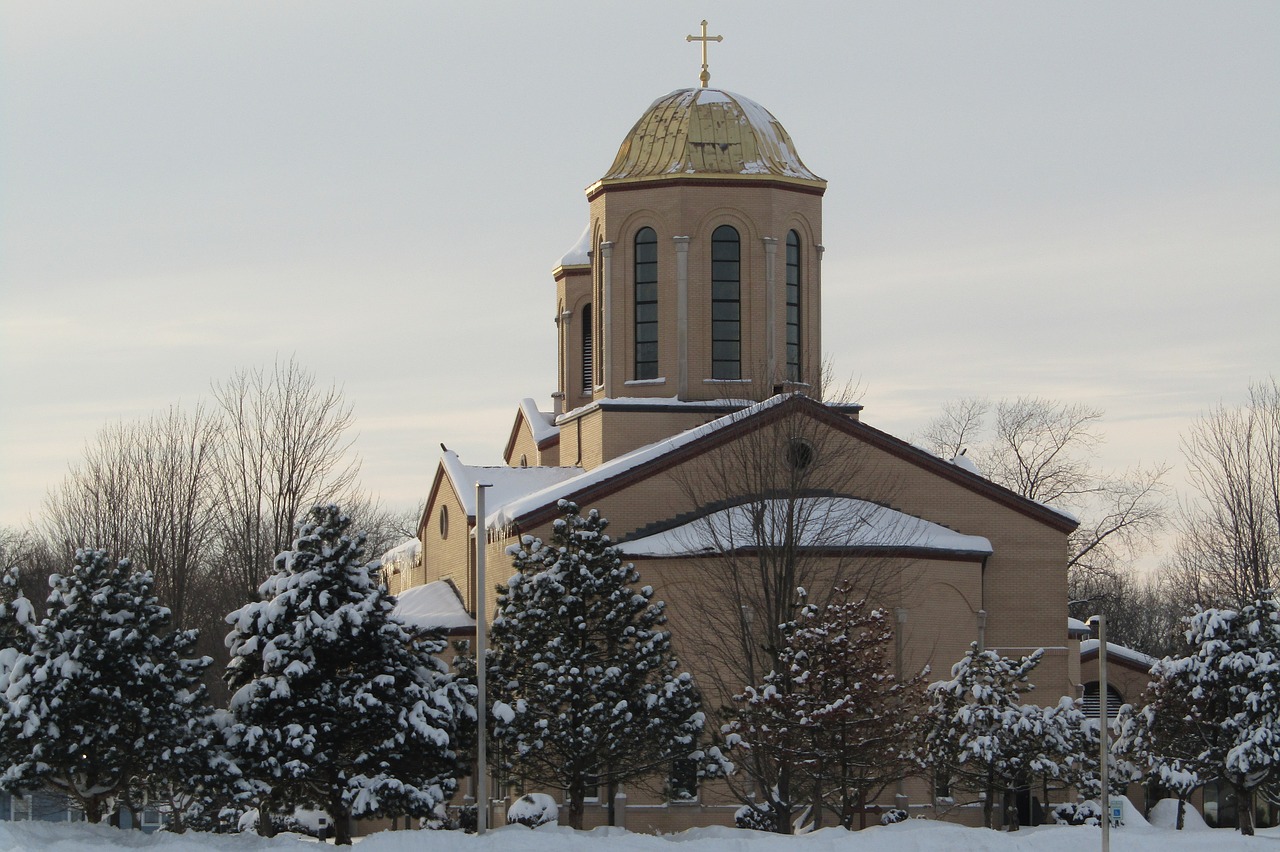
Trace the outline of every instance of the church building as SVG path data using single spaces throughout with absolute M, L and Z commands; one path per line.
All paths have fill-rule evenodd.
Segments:
M 899 671 L 944 676 L 974 640 L 1012 657 L 1044 648 L 1029 699 L 1046 704 L 1081 694 L 1078 638 L 1067 633 L 1067 538 L 1077 524 L 1072 517 L 994 484 L 961 458 L 946 460 L 876 428 L 871 411 L 832 392 L 822 373 L 823 290 L 855 283 L 823 280 L 823 200 L 828 184 L 804 163 L 786 129 L 767 108 L 741 95 L 710 87 L 704 84 L 659 96 L 623 136 L 615 159 L 587 189 L 587 223 L 577 244 L 554 266 L 546 297 L 556 319 L 557 375 L 547 408 L 528 398 L 517 403 L 501 466 L 472 466 L 445 449 L 433 478 L 420 526 L 421 563 L 389 576 L 392 593 L 446 580 L 475 617 L 477 537 L 485 551 L 491 587 L 511 574 L 506 548 L 525 534 L 548 540 L 562 498 L 610 519 L 609 533 L 667 609 L 675 653 L 702 686 L 709 706 L 723 706 L 747 676 L 717 618 L 749 624 L 790 608 L 795 588 L 742 592 L 736 579 L 768 562 L 770 550 L 785 546 L 795 559 L 794 579 L 817 602 L 840 584 L 894 611 Z M 710 782 L 701 790 L 629 791 L 625 821 L 634 830 L 676 830 L 699 824 L 731 824 L 738 801 Z M 922 780 L 898 789 L 896 801 L 934 813 L 933 790 Z M 477 515 L 476 483 L 486 483 L 484 518 Z M 606 821 L 603 800 L 587 825 Z

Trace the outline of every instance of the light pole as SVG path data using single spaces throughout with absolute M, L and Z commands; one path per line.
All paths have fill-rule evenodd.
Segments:
M 491 484 L 476 482 L 476 512 L 475 535 L 476 559 L 476 670 L 478 734 L 477 745 L 477 834 L 482 835 L 487 831 L 489 812 L 487 762 L 486 676 L 487 618 L 485 563 L 486 529 L 485 489 Z
M 1106 622 L 1105 615 L 1099 614 L 1089 620 L 1097 624 L 1099 648 L 1098 662 L 1099 668 L 1098 690 L 1099 694 L 1099 739 L 1102 819 L 1101 821 L 1102 837 L 1101 852 L 1109 852 L 1110 805 L 1109 786 L 1109 735 Z

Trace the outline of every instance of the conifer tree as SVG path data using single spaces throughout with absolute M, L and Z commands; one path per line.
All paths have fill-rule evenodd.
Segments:
M 209 658 L 186 659 L 196 640 L 196 631 L 169 631 L 170 613 L 155 597 L 151 572 L 134 570 L 127 559 L 114 563 L 104 551 L 80 550 L 69 573 L 51 577 L 46 616 L 34 633 L 29 654 L 11 674 L 8 693 L 12 720 L 21 726 L 14 738 L 15 751 L 0 784 L 12 792 L 46 785 L 67 795 L 82 808 L 90 822 L 100 822 L 110 805 L 120 801 L 134 809 L 129 785 L 174 772 L 188 751 L 186 733 L 190 719 L 201 714 L 206 693 L 199 680 Z
M 274 573 L 260 586 L 261 600 L 228 615 L 231 660 L 225 677 L 234 691 L 227 740 L 232 757 L 254 787 L 259 803 L 259 831 L 272 835 L 271 815 L 306 805 L 328 812 L 340 843 L 350 843 L 350 819 L 360 817 L 430 814 L 454 792 L 467 746 L 467 720 L 474 720 L 474 688 L 453 678 L 435 655 L 446 646 L 440 636 L 410 629 L 390 615 L 396 601 L 382 584 L 376 564 L 363 560 L 363 535 L 348 535 L 350 520 L 336 505 L 316 506 L 299 526 L 293 548 L 276 557 Z
M 21 590 L 18 567 L 10 566 L 0 576 L 0 696 L 7 696 L 11 688 L 16 686 L 15 694 L 20 694 L 25 688 L 24 679 L 29 678 L 31 660 L 30 653 L 37 633 L 34 609 Z M 23 758 L 17 738 L 22 728 L 22 705 L 0 699 L 0 770 L 10 767 Z
M 1141 772 L 1177 797 L 1178 805 L 1175 828 L 1184 829 L 1186 801 L 1205 781 L 1215 776 L 1212 766 L 1203 759 L 1195 728 L 1193 703 L 1185 690 L 1158 668 L 1155 680 L 1150 684 L 1141 707 L 1125 704 L 1119 711 L 1116 751 L 1133 761 Z
M 1265 590 L 1257 599 L 1238 609 L 1205 609 L 1190 617 L 1186 634 L 1190 648 L 1184 656 L 1160 660 L 1151 672 L 1172 695 L 1185 695 L 1188 700 L 1175 702 L 1163 712 L 1167 720 L 1170 711 L 1186 713 L 1177 727 L 1180 740 L 1173 756 L 1188 755 L 1193 760 L 1181 768 L 1205 767 L 1206 774 L 1216 775 L 1235 787 L 1239 803 L 1239 830 L 1246 835 L 1254 834 L 1253 814 L 1255 797 L 1259 789 L 1280 782 L 1280 600 L 1275 591 Z M 1162 724 L 1158 705 L 1154 710 L 1156 725 Z
M 993 828 L 993 806 L 996 793 L 1004 794 L 1003 820 L 1012 831 L 1017 828 L 1015 792 L 1038 776 L 1063 777 L 1072 769 L 1081 751 L 1083 716 L 1076 702 L 1065 696 L 1058 705 L 1048 708 L 1021 703 L 1021 693 L 1035 688 L 1026 679 L 1042 658 L 1042 649 L 1015 661 L 990 650 L 980 651 L 974 642 L 964 658 L 952 668 L 951 679 L 932 683 L 928 689 L 930 699 L 928 732 L 924 744 L 940 788 L 949 790 L 952 783 L 985 793 L 984 824 Z
M 699 691 L 673 655 L 662 602 L 652 602 L 652 587 L 634 587 L 640 577 L 632 564 L 624 564 L 604 531 L 608 523 L 594 509 L 583 515 L 574 503 L 562 500 L 549 545 L 529 535 L 510 549 L 517 573 L 499 590 L 489 663 L 492 673 L 494 735 L 507 768 L 539 785 L 567 791 L 569 825 L 582 828 L 584 800 L 598 783 L 608 788 L 628 779 L 669 770 L 673 761 L 702 759 L 696 740 L 704 724 Z
M 761 687 L 750 687 L 735 699 L 739 709 L 725 731 L 734 741 L 787 772 L 792 787 L 804 782 L 811 789 L 815 828 L 821 828 L 824 800 L 833 797 L 841 825 L 852 829 L 856 814 L 865 828 L 865 804 L 890 784 L 920 769 L 917 747 L 923 724 L 923 674 L 900 681 L 892 674 L 891 647 L 894 632 L 884 611 L 871 608 L 865 600 L 850 600 L 848 589 L 837 589 L 834 601 L 822 608 L 805 604 L 797 619 L 781 626 L 784 643 L 778 655 L 780 670 L 770 671 Z M 789 828 L 792 803 L 776 796 L 767 823 L 783 833 Z

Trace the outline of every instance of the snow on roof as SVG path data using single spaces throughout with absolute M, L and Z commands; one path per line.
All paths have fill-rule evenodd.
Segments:
M 756 404 L 754 400 L 743 399 L 685 400 L 673 396 L 669 397 L 608 397 L 597 399 L 557 416 L 553 422 L 562 424 L 593 410 L 606 406 L 643 408 L 648 407 L 673 407 L 706 408 L 712 407 L 745 408 Z
M 1107 647 L 1108 656 L 1113 656 L 1141 666 L 1148 669 L 1159 661 L 1155 658 L 1127 647 L 1108 642 Z M 1080 651 L 1082 657 L 1090 653 L 1097 654 L 1099 645 L 1098 639 L 1089 639 L 1081 642 Z
M 1092 634 L 1091 628 L 1083 621 L 1079 619 L 1068 617 L 1067 622 L 1068 636 L 1074 636 L 1079 635 L 1088 636 Z
M 494 499 L 491 504 L 493 510 L 488 515 L 486 527 L 504 527 L 523 515 L 575 492 L 621 475 L 645 463 L 659 458 L 677 449 L 714 433 L 745 418 L 777 406 L 795 394 L 781 394 L 659 441 L 643 446 L 605 462 L 589 471 L 582 471 L 577 468 L 554 468 L 550 470 L 567 470 L 577 474 L 557 481 L 540 491 L 530 492 L 507 503 Z M 544 468 L 527 468 L 527 470 L 547 470 Z M 556 422 L 563 422 L 565 414 Z
M 491 487 L 486 491 L 486 507 L 500 507 L 527 494 L 540 491 L 582 473 L 581 469 L 576 467 L 543 467 L 471 466 L 463 464 L 455 452 L 447 450 L 442 454 L 441 461 L 468 516 L 475 516 L 475 486 L 477 482 L 489 483 Z
M 520 401 L 520 408 L 525 420 L 529 425 L 533 440 L 539 445 L 548 440 L 558 437 L 560 429 L 555 423 L 555 418 L 552 413 L 540 411 L 532 398 L 525 398 Z
M 446 581 L 439 580 L 409 589 L 397 596 L 397 603 L 393 611 L 394 616 L 409 625 L 425 629 L 447 629 L 475 627 L 475 621 L 466 611 L 454 587 Z
M 950 463 L 973 474 L 981 476 L 981 471 L 973 460 L 962 453 L 950 459 Z
M 380 558 L 382 568 L 397 572 L 412 568 L 419 564 L 421 552 L 421 542 L 415 538 L 407 540 L 383 553 Z
M 574 246 L 565 253 L 559 261 L 558 266 L 585 265 L 590 263 L 589 255 L 591 246 L 590 235 L 590 223 L 588 223 Z
M 906 547 L 954 553 L 992 553 L 991 543 L 985 537 L 965 535 L 933 523 L 874 503 L 847 497 L 811 497 L 794 501 L 772 500 L 763 504 L 766 523 L 781 530 L 789 514 L 800 519 L 798 541 L 804 547 Z M 735 548 L 756 546 L 759 542 L 752 530 L 751 510 L 760 508 L 761 504 L 751 504 L 724 509 L 674 528 L 619 544 L 620 552 L 630 556 L 679 556 L 721 552 Z

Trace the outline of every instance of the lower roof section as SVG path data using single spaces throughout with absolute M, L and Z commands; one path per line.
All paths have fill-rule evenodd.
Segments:
M 631 557 L 674 557 L 707 555 L 777 545 L 789 540 L 806 549 L 823 550 L 869 549 L 943 555 L 981 557 L 993 553 L 989 539 L 965 534 L 875 503 L 849 497 L 816 496 L 791 499 L 784 498 L 756 501 L 713 511 L 661 531 L 618 544 L 620 552 Z

